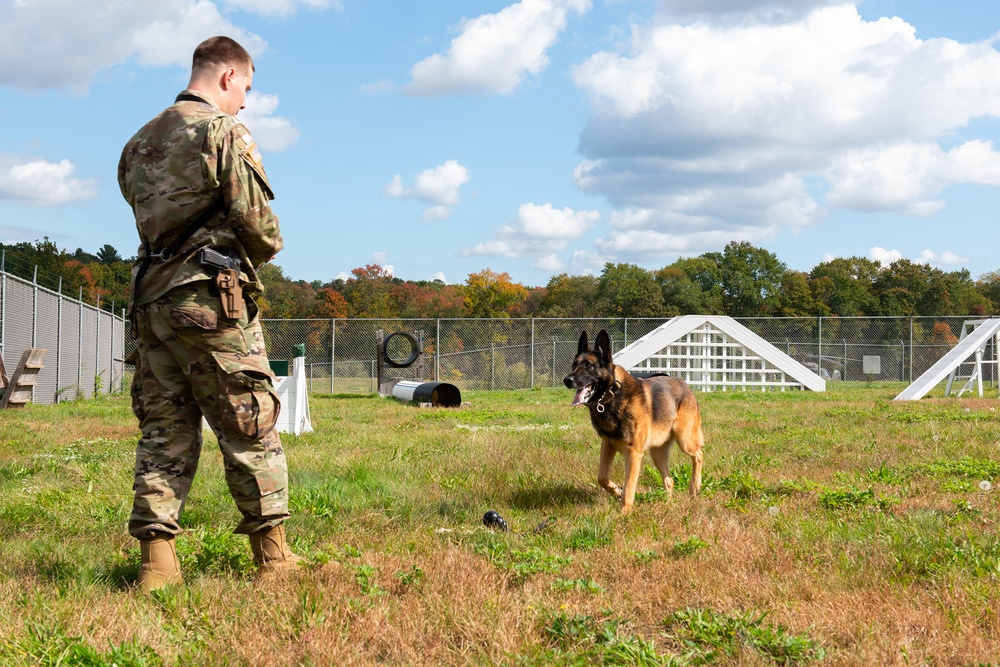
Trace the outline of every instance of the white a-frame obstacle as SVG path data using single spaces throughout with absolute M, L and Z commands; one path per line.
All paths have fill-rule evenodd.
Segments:
M 966 383 L 958 393 L 958 396 L 972 388 L 974 384 L 978 384 L 978 396 L 983 397 L 982 374 L 984 354 L 991 341 L 995 339 L 1000 345 L 1000 317 L 982 320 L 968 320 L 963 323 L 961 336 L 958 343 L 947 353 L 898 395 L 893 400 L 918 400 L 927 394 L 946 377 L 948 378 L 945 395 L 950 395 L 954 381 L 958 379 L 967 379 Z M 973 370 L 969 376 L 958 376 L 959 367 L 968 362 L 974 354 Z
M 711 391 L 744 390 L 800 390 L 825 391 L 825 380 L 797 361 L 731 318 L 723 316 L 686 315 L 674 318 L 614 354 L 614 362 L 630 371 L 662 373 L 683 378 L 694 390 Z

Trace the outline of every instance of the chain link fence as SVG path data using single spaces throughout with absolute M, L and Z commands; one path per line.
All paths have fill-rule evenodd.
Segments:
M 124 312 L 116 315 L 84 302 L 82 293 L 74 298 L 7 272 L 0 270 L 0 351 L 8 376 L 13 374 L 24 350 L 31 348 L 47 349 L 43 370 L 37 375 L 32 402 L 44 404 L 90 397 L 103 393 L 117 393 L 125 388 L 126 365 L 124 361 L 126 338 Z
M 305 343 L 308 379 L 311 391 L 326 393 L 372 393 L 377 391 L 377 332 L 409 331 L 424 341 L 424 354 L 417 368 L 391 372 L 390 377 L 448 382 L 464 390 L 518 389 L 539 386 L 560 386 L 575 356 L 580 333 L 586 330 L 592 339 L 601 328 L 609 331 L 615 352 L 665 323 L 667 319 L 465 319 L 305 320 L 264 320 L 263 326 L 270 357 L 277 359 L 292 357 L 292 346 Z M 760 318 L 734 319 L 825 378 L 834 381 L 886 380 L 912 382 L 946 353 L 959 341 L 965 317 Z M 997 383 L 996 348 L 993 340 L 984 355 L 984 381 Z M 958 374 L 969 375 L 972 362 Z
M 387 369 L 384 380 L 393 378 L 448 382 L 463 390 L 490 390 L 561 386 L 562 378 L 569 371 L 582 330 L 593 338 L 600 329 L 608 330 L 615 352 L 665 323 L 667 319 L 460 319 L 264 320 L 262 324 L 270 357 L 274 360 L 292 359 L 297 345 L 304 345 L 308 386 L 313 393 L 370 394 L 378 391 L 378 333 L 413 332 L 423 343 L 423 356 L 408 369 Z M 71 297 L 0 269 L 0 352 L 10 375 L 24 350 L 33 347 L 49 350 L 33 396 L 34 402 L 44 404 L 127 390 L 133 368 L 124 362 L 134 346 L 123 317 Z M 956 345 L 967 317 L 760 318 L 735 318 L 757 334 L 830 381 L 888 380 L 911 382 Z M 994 339 L 984 355 L 983 381 L 997 384 L 997 352 Z M 971 374 L 971 361 L 958 375 Z

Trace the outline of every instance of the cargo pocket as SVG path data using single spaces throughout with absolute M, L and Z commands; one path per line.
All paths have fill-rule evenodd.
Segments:
M 218 383 L 219 389 L 218 404 L 220 420 L 227 431 L 249 439 L 261 439 L 274 429 L 280 410 L 280 400 L 273 388 L 271 376 L 266 371 L 230 357 L 220 358 L 220 354 L 214 354 L 218 367 Z
M 142 377 L 141 368 L 136 360 L 135 364 L 133 378 L 130 386 L 131 406 L 133 413 L 141 425 L 145 418 L 145 412 L 143 403 L 142 388 Z
M 171 326 L 175 328 L 196 328 L 210 331 L 217 329 L 218 319 L 218 315 L 212 308 L 206 305 L 184 305 L 171 308 L 169 314 Z

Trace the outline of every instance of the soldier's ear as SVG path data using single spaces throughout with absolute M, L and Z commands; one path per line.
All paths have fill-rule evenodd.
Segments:
M 595 344 L 595 352 L 604 364 L 612 364 L 611 342 L 609 336 L 606 331 L 602 329 L 598 335 Z
M 577 354 L 578 355 L 586 353 L 590 351 L 587 334 L 586 331 L 583 331 L 579 340 Z

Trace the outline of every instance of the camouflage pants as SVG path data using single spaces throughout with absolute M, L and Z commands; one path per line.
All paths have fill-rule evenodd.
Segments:
M 143 540 L 154 532 L 181 533 L 180 518 L 197 468 L 202 446 L 202 419 L 203 415 L 219 441 L 229 490 L 244 518 L 235 532 L 248 533 L 280 524 L 288 517 L 287 470 L 285 457 L 275 425 L 280 404 L 272 385 L 273 375 L 269 366 L 255 304 L 248 300 L 247 316 L 237 322 L 221 317 L 219 297 L 211 295 L 208 280 L 177 287 L 155 302 L 136 308 L 138 361 L 132 387 L 132 406 L 143 432 L 136 448 L 134 503 L 129 523 L 130 534 Z

